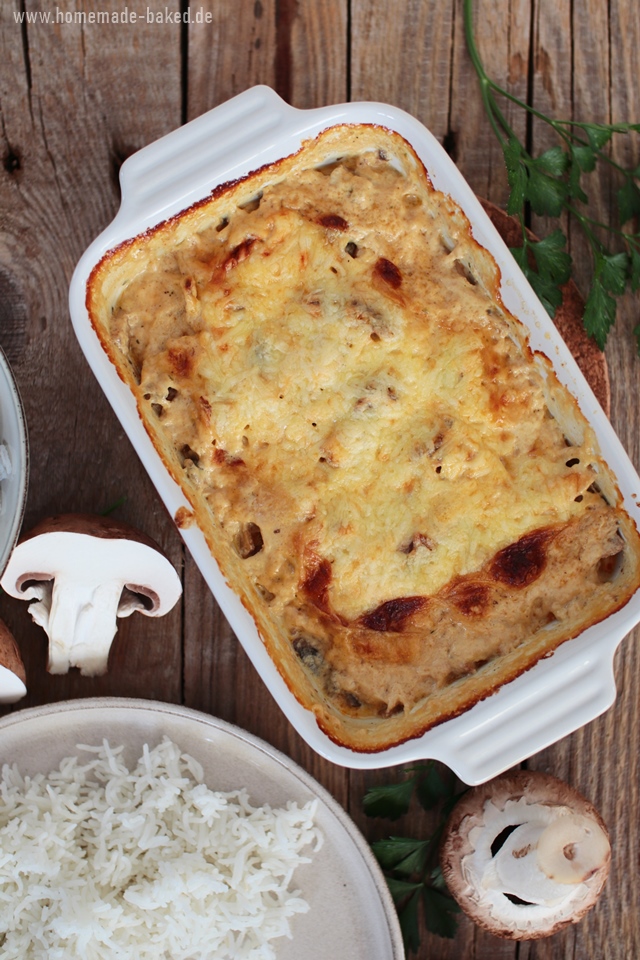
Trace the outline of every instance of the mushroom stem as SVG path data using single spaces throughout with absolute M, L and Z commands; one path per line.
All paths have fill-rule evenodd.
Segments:
M 548 825 L 539 838 L 536 853 L 538 867 L 550 879 L 561 885 L 567 885 L 583 882 L 603 867 L 610 854 L 610 845 L 606 835 L 597 822 L 583 816 L 571 814 L 560 818 Z
M 50 638 L 48 670 L 53 674 L 64 674 L 70 667 L 79 666 L 82 675 L 90 676 L 100 675 L 106 671 L 110 648 L 117 629 L 116 612 L 123 587 L 122 582 L 112 580 L 97 584 L 93 578 L 84 580 L 59 575 L 53 584 L 39 585 L 42 599 L 30 606 L 30 612 L 34 620 L 44 628 Z
M 541 864 L 538 856 L 540 840 L 548 829 L 548 824 L 537 822 L 530 822 L 519 825 L 509 836 L 494 858 L 489 863 L 482 882 L 500 887 L 504 893 L 515 896 L 524 902 L 539 904 L 552 903 L 565 897 L 571 892 L 566 883 L 561 883 L 543 868 L 548 865 L 546 860 Z M 562 856 L 562 849 L 555 851 L 557 856 Z M 574 879 L 572 883 L 580 882 Z
M 26 676 L 25 669 L 15 639 L 6 624 L 0 619 L 0 704 L 9 704 L 15 702 L 25 695 L 27 691 L 25 686 Z

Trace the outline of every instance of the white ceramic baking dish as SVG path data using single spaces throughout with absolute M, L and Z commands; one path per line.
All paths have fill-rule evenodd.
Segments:
M 85 252 L 74 273 L 70 290 L 70 312 L 79 342 L 92 369 L 171 515 L 188 505 L 180 489 L 169 476 L 142 425 L 133 398 L 104 353 L 89 321 L 85 304 L 86 284 L 92 269 L 109 249 L 153 226 L 208 195 L 214 187 L 297 151 L 302 141 L 337 123 L 360 122 L 384 125 L 404 135 L 422 159 L 435 187 L 453 196 L 471 221 L 475 238 L 492 253 L 502 272 L 502 293 L 505 304 L 530 330 L 532 347 L 549 356 L 559 377 L 576 397 L 597 434 L 604 457 L 615 472 L 630 515 L 637 516 L 640 481 L 601 408 L 561 338 L 467 183 L 438 142 L 416 119 L 394 107 L 377 103 L 353 103 L 302 111 L 289 106 L 269 88 L 258 85 L 155 142 L 128 159 L 121 168 L 122 203 L 116 218 Z M 224 581 L 198 528 L 180 530 L 185 542 L 235 632 L 273 696 L 296 729 L 317 752 L 333 762 L 353 768 L 378 768 L 428 758 L 440 759 L 469 784 L 485 781 L 596 718 L 615 700 L 613 661 L 617 645 L 640 619 L 640 592 L 621 610 L 562 646 L 551 656 L 456 719 L 440 724 L 419 738 L 375 754 L 360 754 L 334 744 L 318 727 L 312 714 L 303 708 L 289 691 L 264 647 L 252 618 Z

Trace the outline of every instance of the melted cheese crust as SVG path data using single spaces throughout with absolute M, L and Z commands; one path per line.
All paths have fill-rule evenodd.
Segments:
M 141 416 L 171 471 L 184 487 L 217 560 L 252 612 L 272 655 L 293 691 L 334 739 L 358 749 L 382 749 L 460 711 L 629 599 L 638 582 L 638 540 L 635 526 L 615 504 L 617 492 L 588 425 L 544 358 L 531 354 L 521 325 L 502 307 L 494 259 L 476 243 L 465 217 L 451 199 L 433 189 L 416 155 L 400 137 L 376 127 L 334 127 L 288 159 L 220 191 L 217 196 L 106 257 L 92 277 L 87 304 L 103 344 L 137 397 Z

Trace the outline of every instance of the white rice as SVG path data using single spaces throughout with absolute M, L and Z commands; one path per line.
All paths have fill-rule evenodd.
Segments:
M 0 955 L 3 960 L 135 960 L 270 960 L 276 956 L 271 940 L 291 935 L 289 919 L 310 909 L 298 892 L 288 890 L 296 867 L 321 845 L 321 836 L 314 824 L 316 801 L 300 806 L 291 802 L 279 809 L 251 806 L 246 791 L 214 792 L 204 784 L 202 767 L 167 738 L 152 751 L 146 747 L 131 774 L 122 761 L 122 748 L 78 746 L 93 757 L 84 766 L 75 758 L 66 758 L 55 772 L 30 778 L 21 776 L 16 766 L 3 765 L 0 786 Z

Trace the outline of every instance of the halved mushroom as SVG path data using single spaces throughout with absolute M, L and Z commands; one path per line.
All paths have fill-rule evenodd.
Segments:
M 463 910 L 477 923 L 497 936 L 515 940 L 536 939 L 550 935 L 582 918 L 598 899 L 608 876 L 610 864 L 610 843 L 604 822 L 592 804 L 567 784 L 547 774 L 533 771 L 518 771 L 470 790 L 456 805 L 445 828 L 441 848 L 441 865 L 448 888 Z
M 128 524 L 98 515 L 68 514 L 46 519 L 22 538 L 14 550 L 0 582 L 3 589 L 12 596 L 32 601 L 29 611 L 34 621 L 43 627 L 49 638 L 49 672 L 55 674 L 66 673 L 70 667 L 79 667 L 82 674 L 88 677 L 106 672 L 109 651 L 117 629 L 117 617 L 128 616 L 136 610 L 153 617 L 162 616 L 172 609 L 181 595 L 182 587 L 177 572 L 156 542 Z
M 24 666 L 15 639 L 6 624 L 0 619 L 0 703 L 7 704 L 13 703 L 22 698 L 26 693 L 26 676 Z

